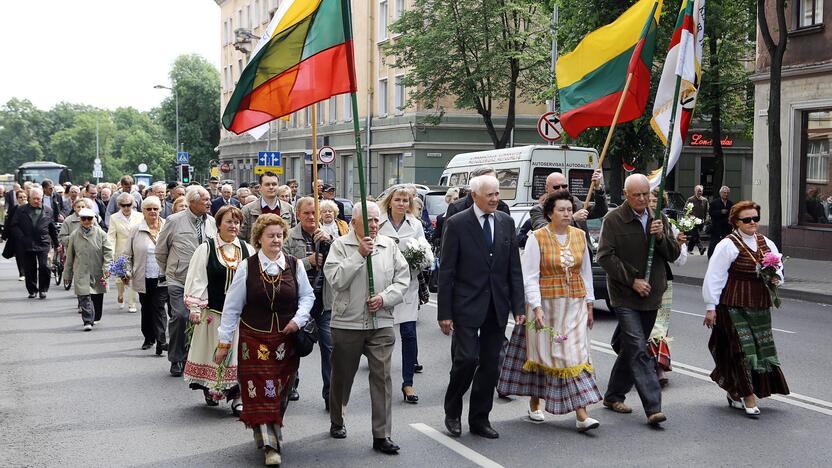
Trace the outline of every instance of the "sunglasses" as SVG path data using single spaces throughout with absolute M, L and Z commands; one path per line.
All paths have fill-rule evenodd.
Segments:
M 144 211 L 159 211 L 159 208 L 155 207 L 148 207 L 144 208 Z
M 564 189 L 568 189 L 569 188 L 568 184 L 565 184 L 561 185 L 553 185 L 552 188 L 554 190 Z
M 737 220 L 745 224 L 749 224 L 753 222 L 757 224 L 760 220 L 761 218 L 758 214 L 758 216 L 740 218 Z
M 133 206 L 131 205 L 133 204 L 120 204 L 120 207 L 124 208 L 129 207 Z
M 79 218 L 83 221 L 86 220 L 90 221 L 94 218 L 90 217 L 81 217 Z

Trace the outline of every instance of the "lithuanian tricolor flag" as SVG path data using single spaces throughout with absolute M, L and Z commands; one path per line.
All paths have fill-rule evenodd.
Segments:
M 335 95 L 356 91 L 352 36 L 348 0 L 284 0 L 254 50 L 223 113 L 222 122 L 225 128 L 237 134 L 241 133 Z
M 643 113 L 649 96 L 650 86 L 650 73 L 655 47 L 656 33 L 663 0 L 640 0 L 613 22 L 588 34 L 573 51 L 560 57 L 557 62 L 556 75 L 559 92 L 561 113 L 560 120 L 565 131 L 574 139 L 588 127 L 607 127 L 611 125 L 629 73 L 634 73 L 617 123 L 627 122 L 640 117 Z

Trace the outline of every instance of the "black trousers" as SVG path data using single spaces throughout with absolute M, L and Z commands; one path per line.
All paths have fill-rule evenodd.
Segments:
M 687 247 L 688 253 L 692 253 L 694 250 L 694 248 L 701 248 L 700 241 L 700 234 L 701 226 L 695 226 L 692 230 L 685 233 L 687 240 Z
M 25 284 L 28 292 L 32 294 L 40 292 L 47 292 L 49 288 L 51 277 L 51 270 L 48 261 L 48 251 L 27 251 L 22 253 L 23 267 L 24 265 Z
M 657 310 L 636 310 L 623 307 L 615 307 L 615 313 L 618 320 L 618 324 L 612 336 L 611 345 L 617 356 L 613 367 L 604 399 L 611 402 L 623 402 L 628 392 L 635 386 L 647 415 L 661 411 L 661 390 L 656 372 L 656 360 L 647 354 L 645 344 L 652 330 L 656 320 Z
M 144 338 L 144 342 L 151 344 L 155 343 L 164 344 L 166 341 L 166 335 L 167 319 L 165 309 L 168 299 L 167 286 L 158 286 L 158 278 L 145 278 L 145 293 L 139 293 L 139 299 L 141 307 L 141 330 Z
M 505 327 L 499 325 L 493 303 L 489 308 L 486 320 L 481 327 L 466 327 L 455 323 L 451 346 L 452 362 L 449 384 L 445 395 L 444 410 L 447 418 L 460 419 L 463 408 L 463 395 L 471 388 L 469 415 L 468 417 L 469 425 L 481 425 L 489 422 L 489 414 L 493 406 L 493 395 L 499 375 L 499 363 L 501 350 L 505 339 Z

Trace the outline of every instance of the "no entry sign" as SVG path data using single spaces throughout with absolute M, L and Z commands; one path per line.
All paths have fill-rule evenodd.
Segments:
M 561 139 L 563 131 L 560 121 L 556 114 L 553 112 L 548 112 L 543 114 L 538 121 L 537 128 L 539 135 L 544 139 L 551 142 L 557 141 Z

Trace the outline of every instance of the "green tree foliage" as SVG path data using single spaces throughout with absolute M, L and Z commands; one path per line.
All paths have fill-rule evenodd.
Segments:
M 219 123 L 220 107 L 220 80 L 219 73 L 213 65 L 199 55 L 181 55 L 175 61 L 169 75 L 179 101 L 180 142 L 190 156 L 190 164 L 200 172 L 207 171 L 209 161 L 217 156 L 214 148 L 219 145 L 220 131 Z M 174 142 L 176 133 L 176 109 L 174 96 L 172 92 L 163 102 L 158 112 L 159 120 L 166 131 L 167 141 Z
M 409 70 L 404 83 L 412 89 L 408 103 L 417 103 L 442 115 L 441 100 L 453 95 L 456 108 L 475 109 L 482 118 L 495 148 L 506 147 L 515 124 L 516 104 L 520 95 L 528 102 L 541 102 L 548 87 L 551 35 L 550 19 L 551 5 L 545 0 L 416 0 L 414 7 L 405 12 L 390 28 L 393 35 L 385 51 L 393 60 L 393 66 Z M 501 132 L 493 119 L 498 108 L 507 115 Z
M 48 119 L 44 112 L 36 108 L 30 101 L 13 98 L 0 108 L 0 173 L 11 173 L 23 162 L 42 160 L 47 151 L 42 136 L 48 125 Z

